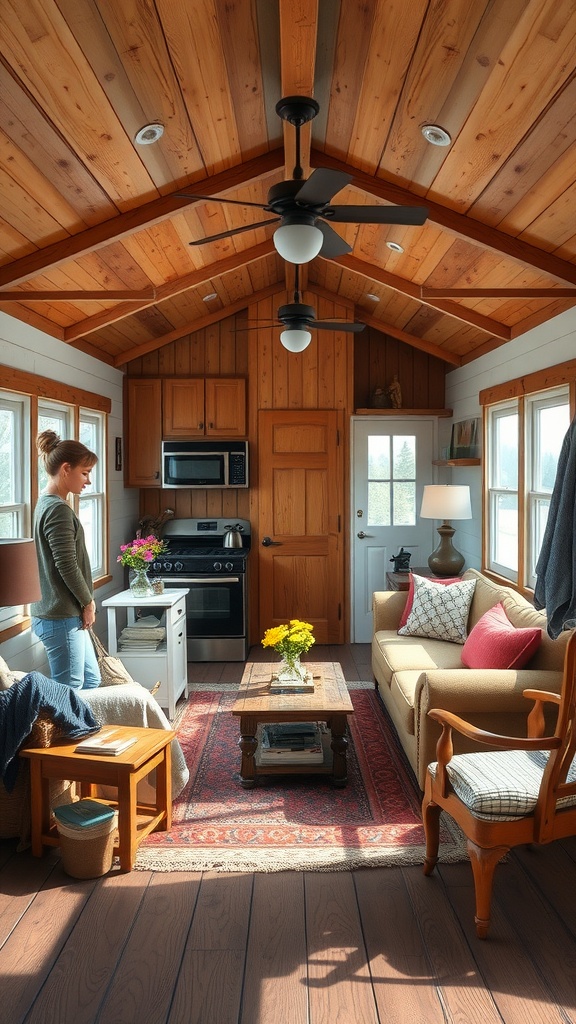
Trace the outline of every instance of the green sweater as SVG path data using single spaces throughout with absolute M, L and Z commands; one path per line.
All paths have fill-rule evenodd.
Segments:
M 83 527 L 68 502 L 56 495 L 43 494 L 36 505 L 34 520 L 34 536 L 38 560 L 42 599 L 31 605 L 32 616 L 50 619 L 63 619 L 81 615 L 82 609 L 93 600 L 93 587 L 90 562 L 85 544 Z

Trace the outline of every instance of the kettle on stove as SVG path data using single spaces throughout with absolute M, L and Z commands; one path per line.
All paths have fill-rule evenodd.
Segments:
M 225 528 L 226 531 L 224 535 L 223 544 L 224 548 L 242 548 L 243 545 L 241 533 L 243 528 L 239 523 L 234 526 L 228 524 Z

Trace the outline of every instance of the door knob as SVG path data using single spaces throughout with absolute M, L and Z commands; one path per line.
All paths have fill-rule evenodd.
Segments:
M 269 536 L 264 536 L 262 540 L 262 546 L 268 547 L 269 546 L 278 545 L 280 542 L 273 541 Z
M 367 537 L 368 535 L 362 530 L 360 531 L 359 531 L 357 535 L 359 539 L 363 539 Z

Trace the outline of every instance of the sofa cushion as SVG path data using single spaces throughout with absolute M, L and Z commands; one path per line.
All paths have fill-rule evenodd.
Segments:
M 436 582 L 414 575 L 414 598 L 412 608 L 407 621 L 398 631 L 399 636 L 422 636 L 464 645 L 467 634 L 468 615 L 476 583 L 472 580 L 462 581 L 446 587 Z
M 463 646 L 461 656 L 462 664 L 469 668 L 482 668 L 509 669 L 520 668 L 526 665 L 540 645 L 542 638 L 542 630 L 536 627 L 528 628 L 516 628 L 508 619 L 502 603 L 499 603 L 486 612 L 472 629 Z
M 455 755 L 445 768 L 455 793 L 476 817 L 489 820 L 509 821 L 534 813 L 544 770 L 548 759 L 548 751 L 533 751 L 509 750 Z M 576 794 L 558 800 L 558 807 L 573 806 L 576 801 Z M 576 782 L 576 767 L 573 761 L 567 775 L 567 783 Z M 434 777 L 437 771 L 437 762 L 428 767 Z
M 409 582 L 408 595 L 405 607 L 400 620 L 399 627 L 403 627 L 406 623 L 412 608 L 414 597 L 414 576 L 418 575 L 411 572 L 409 576 Z M 461 577 L 449 577 L 445 578 L 438 578 L 433 581 L 443 585 L 449 585 L 453 583 L 461 581 Z M 420 579 L 425 578 L 418 576 Z

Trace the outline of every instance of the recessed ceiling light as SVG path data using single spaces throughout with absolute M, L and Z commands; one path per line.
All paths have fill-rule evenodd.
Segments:
M 404 253 L 404 248 L 400 244 L 394 241 L 387 241 L 386 246 L 391 250 L 397 253 Z
M 449 146 L 452 140 L 449 133 L 440 126 L 432 124 L 426 124 L 420 129 L 425 139 L 432 144 L 438 146 Z
M 208 294 L 203 297 L 203 301 L 206 302 L 212 301 L 218 297 L 217 295 L 218 294 L 213 292 Z
M 135 134 L 135 142 L 140 145 L 146 145 L 153 144 L 161 138 L 164 132 L 164 126 L 158 123 L 153 123 L 144 126 Z
M 366 298 L 376 302 L 380 301 L 380 297 L 372 293 L 367 293 Z

